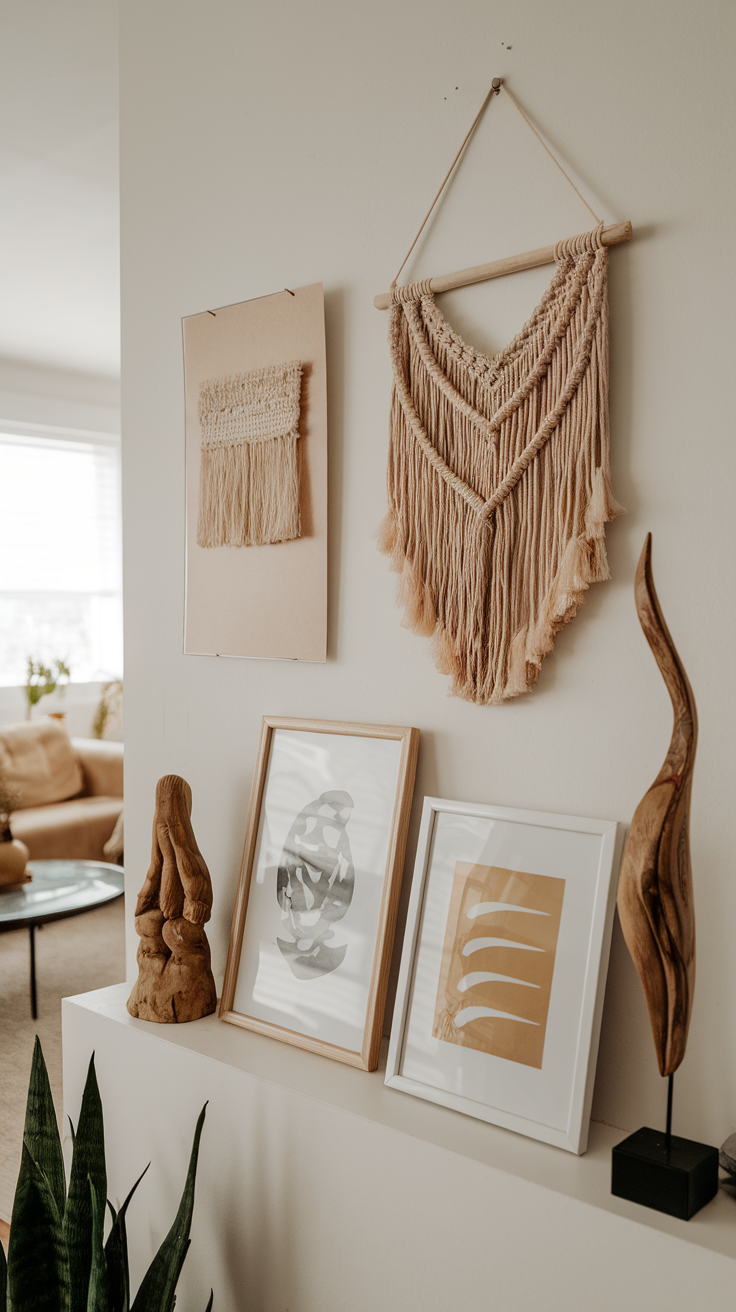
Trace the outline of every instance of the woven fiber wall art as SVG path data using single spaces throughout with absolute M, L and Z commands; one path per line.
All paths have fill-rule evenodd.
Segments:
M 299 498 L 298 442 L 302 367 L 298 360 L 204 382 L 200 389 L 199 414 L 201 429 L 201 454 L 197 543 L 203 547 L 264 545 L 298 538 L 301 532 Z
M 439 311 L 427 281 L 392 288 L 390 343 L 393 373 L 388 474 L 388 510 L 378 542 L 401 577 L 399 594 L 408 627 L 433 639 L 437 669 L 451 676 L 451 693 L 479 704 L 496 703 L 531 690 L 558 631 L 575 616 L 590 583 L 610 578 L 604 539 L 605 524 L 623 512 L 612 493 L 609 466 L 607 251 L 599 228 L 558 244 L 554 254 L 559 268 L 528 323 L 502 353 L 489 358 L 465 343 Z
M 191 654 L 249 658 L 324 661 L 326 654 L 327 579 L 327 408 L 323 286 L 318 282 L 195 313 L 183 319 L 185 406 L 186 529 L 184 651 Z

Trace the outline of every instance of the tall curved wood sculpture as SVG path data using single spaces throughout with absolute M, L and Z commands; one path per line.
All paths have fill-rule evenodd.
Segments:
M 674 727 L 671 742 L 661 770 L 635 811 L 623 856 L 618 891 L 618 908 L 624 936 L 644 987 L 661 1075 L 669 1076 L 679 1067 L 685 1053 L 695 980 L 695 927 L 689 842 L 689 815 L 692 779 L 697 739 L 697 715 L 691 687 L 661 612 L 651 573 L 651 534 L 647 536 L 638 565 L 635 584 L 635 597 L 639 620 L 669 691 L 674 711 Z
M 172 774 L 158 780 L 153 826 L 151 863 L 136 904 L 135 926 L 140 940 L 137 956 L 139 975 L 126 1007 L 132 1016 L 163 1023 L 189 1022 L 210 1014 L 216 1009 L 216 990 L 210 963 L 210 951 L 204 927 L 212 912 L 212 887 L 208 869 L 198 847 L 191 822 L 192 794 L 187 781 Z

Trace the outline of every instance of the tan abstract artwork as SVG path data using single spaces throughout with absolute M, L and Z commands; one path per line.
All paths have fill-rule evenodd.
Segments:
M 458 861 L 456 865 L 443 952 L 433 1031 L 435 1037 L 541 1070 L 565 883 L 565 879 Z

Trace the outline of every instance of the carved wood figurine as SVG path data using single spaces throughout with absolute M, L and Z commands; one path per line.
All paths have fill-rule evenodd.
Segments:
M 146 1020 L 167 1023 L 192 1021 L 215 1012 L 216 991 L 210 963 L 210 950 L 203 925 L 211 916 L 212 888 L 208 868 L 198 848 L 191 822 L 192 794 L 186 780 L 170 774 L 157 781 L 151 864 L 137 901 L 135 925 L 141 940 L 137 955 L 139 976 L 126 1006 L 131 1015 Z
M 624 851 L 618 889 L 618 908 L 624 936 L 644 987 L 661 1075 L 669 1076 L 679 1067 L 685 1053 L 695 980 L 695 926 L 689 842 L 689 816 L 692 778 L 697 739 L 697 715 L 691 687 L 661 612 L 651 573 L 651 534 L 647 535 L 637 569 L 635 595 L 638 617 L 670 694 L 674 712 L 674 727 L 671 742 L 661 770 L 635 811 Z

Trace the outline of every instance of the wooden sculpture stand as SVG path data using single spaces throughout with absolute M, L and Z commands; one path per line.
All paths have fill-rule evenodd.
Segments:
M 160 778 L 156 790 L 151 864 L 136 904 L 135 928 L 141 939 L 137 955 L 139 976 L 126 1006 L 130 1014 L 140 1019 L 164 1023 L 193 1021 L 215 1012 L 216 991 L 210 963 L 210 951 L 204 927 L 211 914 L 212 888 L 208 868 L 197 846 L 191 822 L 192 795 L 189 785 L 180 777 L 171 775 Z
M 635 594 L 638 617 L 668 689 L 674 710 L 674 729 L 662 769 L 635 811 L 623 856 L 618 889 L 618 910 L 624 936 L 644 989 L 660 1072 L 669 1078 L 666 1131 L 642 1128 L 613 1149 L 612 1193 L 686 1220 L 708 1202 L 718 1190 L 718 1154 L 715 1148 L 671 1135 L 673 1075 L 685 1055 L 695 980 L 695 924 L 689 840 L 689 814 L 697 735 L 697 716 L 692 689 L 661 612 L 651 572 L 651 537 L 648 533 L 637 568 Z

